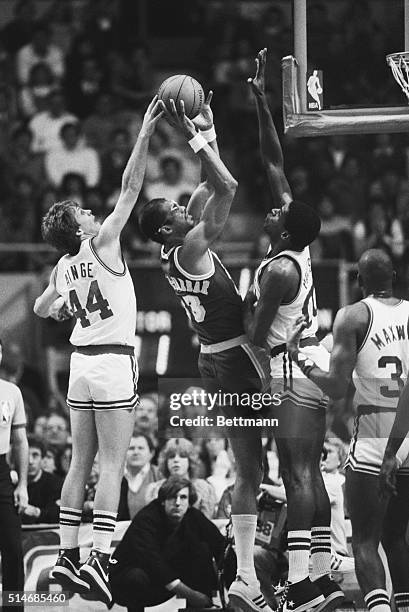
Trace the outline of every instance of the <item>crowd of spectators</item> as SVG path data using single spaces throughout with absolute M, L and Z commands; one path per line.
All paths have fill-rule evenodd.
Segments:
M 141 404 L 147 404 L 138 414 L 126 459 L 117 518 L 121 521 L 134 521 L 136 516 L 143 517 L 144 508 L 156 508 L 154 503 L 167 479 L 178 478 L 190 483 L 195 495 L 190 504 L 209 520 L 230 518 L 232 490 L 235 478 L 234 458 L 226 438 L 194 438 L 190 440 L 184 437 L 165 439 L 158 423 L 161 412 L 166 412 L 166 399 L 155 393 L 141 395 Z M 68 422 L 61 414 L 53 413 L 46 417 L 38 416 L 29 434 L 28 505 L 22 517 L 23 524 L 54 524 L 58 522 L 61 488 L 71 460 L 71 446 Z M 286 551 L 286 497 L 274 439 L 265 437 L 263 441 L 264 451 L 264 475 L 259 494 L 259 526 L 256 537 L 255 565 L 264 595 L 271 604 L 275 603 L 274 586 L 285 577 L 288 565 Z M 347 445 L 330 432 L 325 441 L 322 458 L 322 469 L 331 504 L 331 523 L 333 568 L 343 567 L 338 576 L 353 571 L 354 565 L 347 546 L 347 527 L 343 489 L 344 477 L 342 472 Z M 97 454 L 86 488 L 81 522 L 91 522 L 94 498 L 99 472 Z M 263 524 L 276 524 L 274 532 L 263 531 Z M 151 418 L 145 418 L 147 410 Z M 143 433 L 138 427 L 143 424 Z
M 247 241 L 258 238 L 263 213 L 271 206 L 259 155 L 255 109 L 246 80 L 254 72 L 254 56 L 261 47 L 268 47 L 267 87 L 274 116 L 280 126 L 281 104 L 281 57 L 292 52 L 291 3 L 281 0 L 275 3 L 179 1 L 170 10 L 149 1 L 142 26 L 138 2 L 97 0 L 66 2 L 37 3 L 32 0 L 15 0 L 13 16 L 0 30 L 0 243 L 41 242 L 40 219 L 53 201 L 71 197 L 103 218 L 115 204 L 124 167 L 140 125 L 142 112 L 164 78 L 173 72 L 189 72 L 215 91 L 213 103 L 222 154 L 240 185 L 232 214 L 219 247 L 230 241 Z M 281 135 L 289 180 L 295 197 L 306 200 L 318 209 L 323 219 L 322 233 L 314 248 L 315 258 L 355 260 L 367 246 L 379 246 L 391 253 L 404 286 L 408 275 L 409 143 L 406 135 L 381 134 L 372 136 L 340 136 L 294 140 Z M 404 104 L 403 95 L 383 60 L 386 53 L 394 51 L 402 29 L 401 9 L 378 11 L 367 0 L 334 2 L 330 11 L 323 1 L 314 0 L 308 10 L 308 46 L 310 63 L 324 71 L 325 106 L 344 105 Z M 198 179 L 198 164 L 169 125 L 162 121 L 152 141 L 142 199 L 164 194 L 185 203 Z M 152 256 L 152 249 L 138 233 L 137 220 L 132 216 L 124 236 L 126 255 L 134 259 Z M 5 257 L 2 268 L 41 268 L 45 258 Z

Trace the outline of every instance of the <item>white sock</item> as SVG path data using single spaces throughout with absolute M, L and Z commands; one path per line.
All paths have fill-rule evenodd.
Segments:
M 60 545 L 62 549 L 72 549 L 78 547 L 78 536 L 82 513 L 82 509 L 78 509 L 66 507 L 60 507 L 59 523 L 60 525 Z
M 311 580 L 314 581 L 325 575 L 329 575 L 331 571 L 331 531 L 329 526 L 319 527 L 314 526 L 311 530 L 311 557 L 312 567 L 310 575 Z
M 257 578 L 254 565 L 254 545 L 257 522 L 257 516 L 249 514 L 239 514 L 237 515 L 232 515 L 233 532 L 235 544 L 235 548 L 237 559 L 237 574 L 249 582 L 257 582 Z
M 289 570 L 288 577 L 289 582 L 294 583 L 301 581 L 309 576 L 309 562 L 311 538 L 311 532 L 307 530 L 288 531 Z
M 364 596 L 364 600 L 367 607 L 370 612 L 391 612 L 389 597 L 387 591 L 384 589 L 376 589 L 371 591 Z
M 115 513 L 94 509 L 93 514 L 93 549 L 97 550 L 104 553 L 110 553 L 111 544 L 115 528 L 117 513 Z
M 396 607 L 399 612 L 409 612 L 409 593 L 407 592 L 398 592 L 400 593 L 395 593 L 394 596 Z

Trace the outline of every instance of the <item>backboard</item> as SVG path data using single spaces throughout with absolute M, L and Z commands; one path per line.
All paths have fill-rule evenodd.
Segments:
M 294 136 L 317 136 L 335 134 L 356 134 L 409 131 L 409 106 L 407 97 L 393 77 L 392 72 L 386 61 L 386 55 L 395 52 L 409 50 L 409 0 L 336 0 L 324 2 L 320 0 L 293 0 L 294 55 L 282 59 L 284 131 Z

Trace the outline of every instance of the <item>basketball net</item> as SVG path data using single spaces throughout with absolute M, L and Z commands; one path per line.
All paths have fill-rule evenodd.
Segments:
M 391 69 L 393 75 L 396 81 L 400 86 L 402 90 L 407 97 L 409 104 L 409 52 L 401 52 L 387 55 L 386 58 L 387 63 Z

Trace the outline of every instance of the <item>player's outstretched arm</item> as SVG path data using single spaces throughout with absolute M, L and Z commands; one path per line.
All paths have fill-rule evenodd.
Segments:
M 361 328 L 366 328 L 368 315 L 365 306 L 359 303 L 341 309 L 336 316 L 333 330 L 334 342 L 330 360 L 329 371 L 327 372 L 318 367 L 312 360 L 305 355 L 299 347 L 299 340 L 302 330 L 306 327 L 305 316 L 297 319 L 295 326 L 287 341 L 287 348 L 291 358 L 295 361 L 306 376 L 311 380 L 327 395 L 334 399 L 339 399 L 345 396 L 349 386 L 353 370 L 355 366 L 358 349 L 358 339 Z
M 200 114 L 191 121 L 205 138 L 212 149 L 219 157 L 219 152 L 217 143 L 212 110 L 210 105 L 212 100 L 213 92 L 209 92 Z M 190 199 L 187 208 L 187 213 L 193 217 L 196 223 L 200 219 L 205 205 L 209 198 L 213 190 L 211 183 L 207 179 L 207 175 L 203 164 L 201 164 L 201 179 L 199 185 L 197 186 Z
M 102 247 L 119 239 L 121 232 L 125 225 L 137 201 L 142 187 L 145 174 L 148 149 L 150 137 L 163 113 L 158 102 L 157 96 L 155 96 L 149 105 L 145 113 L 141 129 L 126 166 L 122 178 L 122 182 L 120 195 L 117 203 L 113 211 L 104 221 L 97 236 L 94 241 L 96 247 Z
M 279 207 L 288 202 L 288 197 L 292 199 L 291 190 L 284 172 L 284 160 L 281 146 L 268 104 L 267 98 L 265 94 L 265 70 L 267 49 L 263 48 L 258 54 L 255 60 L 256 64 L 256 73 L 254 78 L 247 78 L 252 90 L 255 98 L 259 125 L 259 140 L 262 159 L 266 170 L 270 187 L 274 201 Z M 283 194 L 287 194 L 283 200 Z
M 190 145 L 199 156 L 212 191 L 204 207 L 199 223 L 186 235 L 183 247 L 180 254 L 182 264 L 192 258 L 203 255 L 207 250 L 209 246 L 220 234 L 226 223 L 237 187 L 237 182 L 219 157 L 203 137 L 197 133 L 193 122 L 185 116 L 183 100 L 180 103 L 180 107 L 177 111 L 173 100 L 171 100 L 171 111 L 164 111 L 170 114 L 170 120 L 185 136 L 188 140 Z

